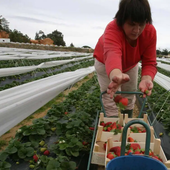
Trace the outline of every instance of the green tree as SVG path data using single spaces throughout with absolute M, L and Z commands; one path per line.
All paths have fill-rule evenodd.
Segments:
M 74 47 L 73 42 L 72 44 L 71 42 L 70 47 Z
M 35 36 L 35 40 L 40 40 L 39 34 L 36 32 Z
M 65 46 L 65 41 L 63 40 L 63 36 L 64 37 L 62 33 L 56 30 L 54 31 L 52 33 L 48 34 L 47 33 L 47 37 L 52 39 L 54 42 L 54 44 L 59 46 L 62 45 L 60 46 Z
M 10 31 L 9 27 L 9 23 L 4 17 L 3 18 L 1 14 L 0 17 L 0 30 L 1 30 L 5 31 L 9 33 Z
M 24 35 L 19 31 L 15 29 L 14 30 L 10 32 L 9 37 L 12 42 L 22 42 L 26 43 L 30 42 L 30 37 L 29 39 L 28 35 Z
M 162 54 L 163 55 L 168 55 L 168 50 L 167 49 L 163 49 Z

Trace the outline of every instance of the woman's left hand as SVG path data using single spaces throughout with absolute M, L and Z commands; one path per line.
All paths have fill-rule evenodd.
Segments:
M 152 92 L 153 86 L 152 78 L 149 76 L 143 76 L 141 82 L 139 83 L 139 87 L 140 91 L 144 93 L 143 96 L 143 97 L 150 96 Z

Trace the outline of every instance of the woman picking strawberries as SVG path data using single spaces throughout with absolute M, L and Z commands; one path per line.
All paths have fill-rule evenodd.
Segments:
M 142 66 L 141 73 L 141 80 L 139 84 L 139 89 L 143 92 L 147 89 L 148 91 L 147 96 L 151 95 L 151 93 L 153 86 L 153 80 L 157 72 L 156 64 L 156 30 L 152 24 L 152 20 L 150 6 L 148 0 L 121 0 L 119 6 L 118 10 L 113 21 L 108 24 L 103 34 L 99 39 L 96 45 L 93 56 L 95 57 L 95 67 L 97 74 L 101 92 L 106 91 L 107 89 L 107 93 L 102 96 L 102 98 L 107 117 L 114 116 L 118 116 L 118 110 L 113 100 L 113 96 L 117 90 L 126 91 L 137 91 L 138 66 L 138 62 L 141 61 Z M 132 114 L 136 98 L 135 95 L 129 94 L 122 94 L 122 96 L 128 98 L 128 105 L 122 113 L 128 113 L 129 117 L 132 117 Z M 145 93 L 144 97 L 147 95 Z

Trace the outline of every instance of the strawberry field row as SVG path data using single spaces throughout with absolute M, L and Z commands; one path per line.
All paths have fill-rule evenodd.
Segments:
M 12 139 L 7 147 L 4 151 L 0 153 L 0 169 L 10 170 L 11 169 L 20 170 L 20 169 L 24 170 L 33 169 L 50 170 L 55 169 L 68 170 L 74 170 L 78 165 L 77 169 L 85 170 L 86 167 L 82 167 L 83 161 L 86 161 L 85 164 L 87 166 L 87 161 L 84 156 L 89 154 L 90 147 L 93 133 L 91 126 L 93 126 L 95 117 L 97 112 L 100 108 L 99 94 L 100 94 L 98 86 L 94 77 L 86 83 L 85 83 L 77 90 L 70 93 L 69 94 L 64 102 L 53 106 L 48 112 L 46 118 L 41 118 L 34 120 L 32 125 L 28 126 L 24 126 L 18 130 L 14 139 Z
M 33 72 L 28 74 L 24 74 L 20 75 L 0 78 L 0 91 L 17 86 L 23 84 L 40 79 L 51 76 L 57 74 L 69 71 L 73 71 L 78 69 L 81 68 L 85 68 L 94 65 L 94 61 L 90 59 L 91 60 L 87 60 L 87 59 L 80 62 L 74 62 L 72 65 L 72 63 L 61 66 L 54 67 L 49 69 L 39 69 Z

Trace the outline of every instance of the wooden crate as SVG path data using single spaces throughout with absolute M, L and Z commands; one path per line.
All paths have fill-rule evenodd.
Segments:
M 124 124 L 128 123 L 129 121 L 134 120 L 136 119 L 141 120 L 148 124 L 150 126 L 148 119 L 148 115 L 146 114 L 143 115 L 143 118 L 128 118 L 128 114 L 125 114 L 124 120 Z M 143 127 L 143 125 L 139 124 L 135 124 L 131 125 L 132 127 L 136 126 L 139 127 Z
M 101 112 L 100 115 L 98 123 L 99 126 L 100 124 L 100 122 L 103 121 L 106 123 L 109 122 L 114 122 L 119 121 L 117 122 L 121 125 L 123 125 L 123 113 L 122 115 L 121 113 L 119 118 L 114 118 L 104 117 L 104 113 Z
M 155 154 L 159 155 L 163 162 L 167 168 L 170 168 L 170 161 L 168 161 L 161 146 L 161 140 L 159 139 L 155 139 L 153 143 L 150 143 L 150 148 Z M 114 142 L 113 138 L 109 138 L 107 142 L 105 156 L 105 168 L 106 166 L 110 160 L 110 159 L 107 158 L 107 155 L 110 149 L 115 146 L 121 146 L 121 142 Z M 145 142 L 136 142 L 142 147 L 140 148 L 145 148 Z M 126 144 L 130 143 L 131 142 L 127 142 Z
M 114 139 L 113 140 L 113 141 L 117 141 L 121 142 L 122 137 L 122 133 L 118 133 L 117 135 L 114 135 L 113 132 L 107 132 L 103 131 L 103 126 L 100 126 L 99 124 L 97 131 L 94 146 L 93 150 L 91 163 L 94 164 L 103 165 L 104 167 L 105 163 L 105 157 L 106 151 L 104 149 L 103 144 L 110 138 Z M 136 141 L 141 142 L 145 142 L 146 138 L 146 133 L 130 133 L 130 128 L 128 128 L 127 137 L 129 136 L 135 139 Z M 153 127 L 150 127 L 151 133 L 151 141 L 153 144 L 154 140 L 155 140 Z

